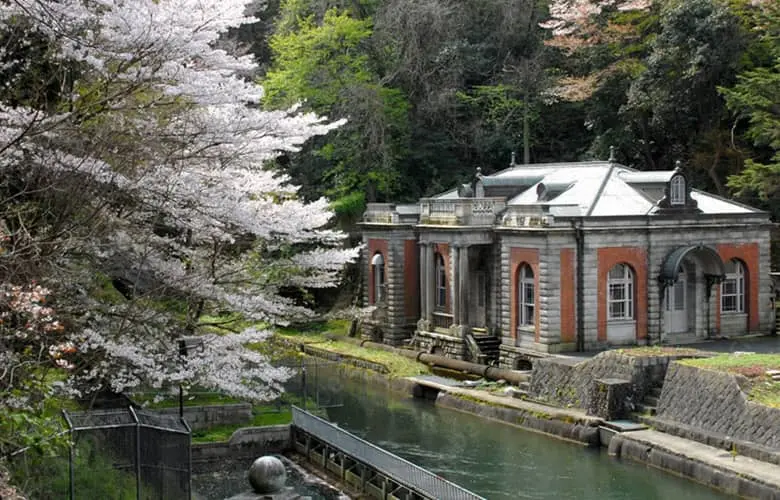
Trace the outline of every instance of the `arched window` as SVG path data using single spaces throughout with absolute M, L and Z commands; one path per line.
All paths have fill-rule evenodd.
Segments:
M 385 298 L 386 283 L 385 282 L 385 266 L 384 259 L 381 253 L 376 253 L 371 260 L 374 292 L 374 303 L 384 302 Z
M 685 205 L 686 197 L 686 183 L 685 178 L 681 175 L 676 175 L 672 177 L 670 184 L 670 205 Z
M 435 261 L 436 286 L 435 303 L 435 308 L 444 309 L 446 308 L 447 289 L 447 281 L 446 270 L 443 256 L 437 252 L 434 257 Z
M 625 264 L 617 264 L 609 271 L 608 278 L 608 320 L 630 320 L 634 318 L 634 276 L 633 272 L 629 266 Z
M 518 319 L 517 324 L 518 328 L 522 327 L 535 326 L 535 289 L 534 274 L 532 268 L 527 264 L 523 264 L 518 271 L 517 290 L 518 310 Z
M 742 313 L 745 311 L 745 273 L 744 266 L 738 259 L 731 259 L 725 266 L 726 272 L 726 276 L 724 280 L 721 284 L 721 312 Z

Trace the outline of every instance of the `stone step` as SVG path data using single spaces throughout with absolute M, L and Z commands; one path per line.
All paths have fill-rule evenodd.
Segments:
M 649 395 L 644 398 L 643 404 L 651 406 L 656 407 L 658 406 L 659 398 L 655 396 Z

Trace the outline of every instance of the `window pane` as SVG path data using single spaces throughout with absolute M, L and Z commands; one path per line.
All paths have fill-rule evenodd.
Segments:
M 674 286 L 674 302 L 675 310 L 685 310 L 685 291 L 686 283 L 678 281 Z
M 522 324 L 527 325 L 534 325 L 534 309 L 533 305 L 526 305 L 523 309 L 524 312 Z
M 534 285 L 531 283 L 524 283 L 523 288 L 523 299 L 524 303 L 533 305 L 535 300 L 534 295 Z
M 737 304 L 736 297 L 732 296 L 722 296 L 722 310 L 725 312 L 733 312 L 737 311 Z
M 723 284 L 722 293 L 725 295 L 732 295 L 737 293 L 737 287 L 736 280 L 732 278 L 724 280 Z
M 608 278 L 611 280 L 620 280 L 625 278 L 625 266 L 619 263 L 610 270 Z
M 610 300 L 614 301 L 623 300 L 625 299 L 625 287 L 622 283 L 620 284 L 610 284 L 609 289 L 609 296 Z
M 625 302 L 613 302 L 609 304 L 610 318 L 615 319 L 619 319 L 625 316 Z

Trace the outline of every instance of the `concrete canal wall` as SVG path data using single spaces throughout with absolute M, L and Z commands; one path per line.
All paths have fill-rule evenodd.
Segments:
M 218 468 L 223 461 L 227 459 L 233 460 L 252 459 L 269 454 L 276 454 L 285 452 L 292 448 L 292 442 L 290 425 L 276 425 L 260 427 L 249 427 L 236 430 L 228 441 L 224 442 L 204 443 L 196 443 L 192 445 L 192 457 L 193 471 L 198 472 Z

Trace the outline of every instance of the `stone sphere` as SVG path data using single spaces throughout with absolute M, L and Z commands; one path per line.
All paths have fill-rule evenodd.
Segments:
M 284 464 L 279 458 L 272 456 L 264 456 L 255 460 L 251 466 L 248 475 L 250 484 L 256 493 L 264 494 L 277 492 L 284 487 L 286 480 L 286 470 Z

